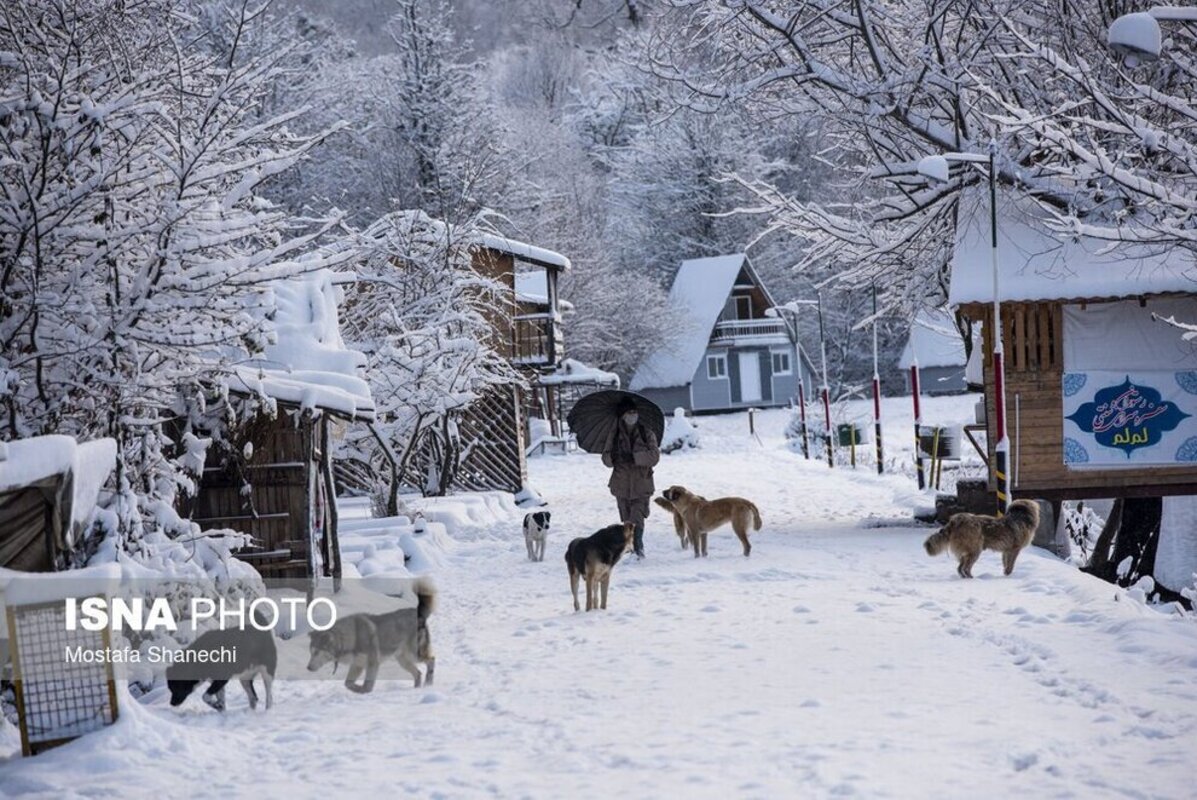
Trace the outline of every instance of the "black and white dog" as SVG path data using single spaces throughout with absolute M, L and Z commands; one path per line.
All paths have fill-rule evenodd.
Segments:
M 255 710 L 259 698 L 253 686 L 254 677 L 261 676 L 264 685 L 266 710 L 272 707 L 272 684 L 277 666 L 278 656 L 273 632 L 250 627 L 245 629 L 215 630 L 203 633 L 186 651 L 203 651 L 209 654 L 209 659 L 190 659 L 185 656 L 168 668 L 166 675 L 171 697 L 169 702 L 172 707 L 181 705 L 200 683 L 211 681 L 202 698 L 205 703 L 219 711 L 225 710 L 225 686 L 231 680 L 238 679 L 248 696 L 250 708 Z M 224 657 L 212 659 L 215 654 Z
M 523 526 L 529 561 L 543 561 L 547 534 L 550 527 L 550 512 L 544 511 L 538 511 L 526 515 L 523 522 Z

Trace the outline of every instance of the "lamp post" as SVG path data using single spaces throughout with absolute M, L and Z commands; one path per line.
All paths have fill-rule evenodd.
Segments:
M 877 294 L 875 282 L 872 286 L 873 314 L 873 368 L 872 384 L 874 405 L 875 449 L 878 474 L 884 474 L 883 455 L 879 371 L 878 367 Z
M 1155 6 L 1147 11 L 1127 14 L 1118 17 L 1110 26 L 1107 33 L 1107 43 L 1110 49 L 1122 56 L 1126 66 L 1133 68 L 1159 59 L 1162 48 L 1159 21 L 1197 22 L 1197 7 L 1183 7 Z
M 802 371 L 801 346 L 799 342 L 798 311 L 802 305 L 815 305 L 815 301 L 794 300 L 781 305 L 771 307 L 765 310 L 765 316 L 781 319 L 786 327 L 795 351 L 795 363 L 793 368 L 797 378 L 802 448 L 804 456 L 808 461 L 810 457 L 806 413 L 806 401 Z M 785 314 L 791 314 L 792 322 L 786 320 Z
M 1008 509 L 1010 501 L 1009 472 L 1009 441 L 1007 436 L 1005 415 L 1006 401 L 1004 374 L 1003 333 L 1000 296 L 996 204 L 996 142 L 991 140 L 987 155 L 968 153 L 948 153 L 928 156 L 919 161 L 917 171 L 931 180 L 943 182 L 948 180 L 949 162 L 979 163 L 988 165 L 988 178 L 991 212 L 991 257 L 993 288 L 993 362 L 995 411 L 994 420 L 996 442 L 994 456 L 994 473 L 999 512 L 1003 513 Z

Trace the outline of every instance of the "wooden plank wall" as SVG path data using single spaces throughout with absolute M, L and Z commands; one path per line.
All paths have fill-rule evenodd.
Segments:
M 494 339 L 488 343 L 507 360 L 516 357 L 516 342 L 514 317 L 516 310 L 514 279 L 514 259 L 511 255 L 484 248 L 478 248 L 472 251 L 472 266 L 479 275 L 493 279 L 505 287 L 504 295 L 498 303 L 488 302 L 484 309 L 484 314 L 491 325 Z
M 204 529 L 231 528 L 254 536 L 259 545 L 243 552 L 266 578 L 307 577 L 310 554 L 309 527 L 309 487 L 315 464 L 314 442 L 315 426 L 311 420 L 302 420 L 296 425 L 293 415 L 281 406 L 278 418 L 259 432 L 254 441 L 254 453 L 244 469 L 253 489 L 248 497 L 242 496 L 239 477 L 229 473 L 213 462 L 208 465 L 193 511 L 193 519 Z M 289 550 L 290 556 L 258 560 L 254 559 L 253 552 Z

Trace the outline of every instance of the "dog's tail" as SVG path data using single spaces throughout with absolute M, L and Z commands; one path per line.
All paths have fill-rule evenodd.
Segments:
M 425 576 L 415 578 L 412 588 L 417 598 L 417 614 L 419 622 L 423 624 L 432 613 L 435 607 L 436 597 L 436 590 L 431 580 Z
M 754 530 L 759 531 L 762 526 L 762 521 L 759 510 L 754 504 L 750 504 L 753 513 L 754 523 Z
M 924 544 L 925 549 L 929 556 L 936 556 L 943 552 L 948 546 L 950 537 L 946 525 L 927 538 Z

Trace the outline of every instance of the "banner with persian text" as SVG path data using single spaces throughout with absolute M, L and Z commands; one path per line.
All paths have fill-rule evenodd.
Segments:
M 1144 370 L 1128 371 L 1067 371 L 1063 377 L 1064 461 L 1070 468 L 1103 468 L 1190 465 L 1197 463 L 1197 371 Z

